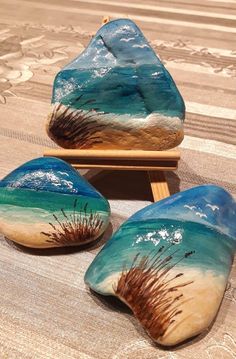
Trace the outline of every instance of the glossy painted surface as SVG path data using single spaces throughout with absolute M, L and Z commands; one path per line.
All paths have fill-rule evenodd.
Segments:
M 164 345 L 174 345 L 190 337 L 199 333 L 210 325 L 216 314 L 222 299 L 236 246 L 236 203 L 229 193 L 217 186 L 208 185 L 198 187 L 182 192 L 142 209 L 125 222 L 97 256 L 89 268 L 85 276 L 85 282 L 94 290 L 101 294 L 108 295 L 115 295 L 129 305 L 135 314 L 154 340 Z M 182 295 L 175 307 L 181 312 L 173 317 L 174 323 L 166 321 L 167 326 L 162 334 L 149 327 L 148 323 L 155 319 L 156 307 L 153 303 L 160 293 L 153 294 L 153 290 L 160 285 L 170 290 L 166 295 L 165 300 L 170 303 L 174 295 Z M 141 304 L 149 314 L 149 319 L 143 318 L 138 309 Z M 145 288 L 145 281 L 142 277 L 143 273 L 152 275 L 152 279 L 147 279 Z M 174 290 L 169 285 L 174 283 L 180 285 L 189 284 Z M 138 274 L 134 281 L 131 277 L 135 270 Z M 149 260 L 144 266 L 141 262 Z M 156 323 L 160 323 L 161 319 L 157 318 Z M 174 309 L 171 303 L 169 310 Z M 147 302 L 152 299 L 152 304 Z
M 13 171 L 0 181 L 0 187 L 29 189 L 37 191 L 53 192 L 60 193 L 93 197 L 94 198 L 102 198 L 101 194 L 82 177 L 72 166 L 61 160 L 54 158 L 47 158 L 41 157 L 28 162 Z
M 55 79 L 53 95 L 53 102 L 61 102 L 65 105 L 71 105 L 76 108 L 91 109 L 91 103 L 82 105 L 80 101 L 74 101 L 78 96 L 83 95 L 83 101 L 85 102 L 92 99 L 96 100 L 92 106 L 98 107 L 100 111 L 108 112 L 118 114 L 128 114 L 143 117 L 153 112 L 161 113 L 167 116 L 184 118 L 184 103 L 170 75 L 152 49 L 138 27 L 131 20 L 125 19 L 121 19 L 112 21 L 104 25 L 97 33 L 90 43 L 85 51 L 62 70 Z
M 135 146 L 141 149 L 146 147 L 160 149 L 173 147 L 182 140 L 182 124 L 185 114 L 185 106 L 182 98 L 172 78 L 161 62 L 136 24 L 128 19 L 117 19 L 109 22 L 101 27 L 82 54 L 61 70 L 57 75 L 54 82 L 52 101 L 55 105 L 54 112 L 49 116 L 48 133 L 51 138 L 64 147 L 108 147 L 110 131 L 112 137 L 113 145 L 122 148 L 131 148 Z M 96 141 L 84 141 L 83 130 L 90 121 L 92 117 L 93 121 L 89 129 Z M 67 134 L 64 122 L 72 122 L 78 137 Z M 139 128 L 139 131 L 144 132 L 150 140 L 140 139 L 140 132 L 132 135 L 132 127 Z M 58 108 L 58 103 L 64 106 L 64 111 L 68 106 L 73 112 L 73 121 L 68 111 L 62 115 L 62 108 Z M 152 136 L 163 139 L 154 141 L 151 137 L 149 128 L 152 128 Z M 125 140 L 125 132 L 130 134 L 130 139 Z M 83 122 L 83 126 L 75 126 L 75 122 Z M 164 138 L 172 135 L 167 141 Z
M 95 239 L 101 235 L 108 224 L 110 211 L 108 203 L 105 198 L 69 165 L 63 161 L 55 158 L 39 158 L 24 164 L 12 172 L 0 182 L 0 226 L 1 232 L 10 239 L 27 246 L 38 247 L 47 247 L 69 245 L 76 245 L 85 243 Z

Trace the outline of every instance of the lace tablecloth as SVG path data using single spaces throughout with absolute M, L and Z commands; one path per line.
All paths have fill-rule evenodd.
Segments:
M 53 78 L 62 66 L 82 51 L 100 25 L 103 14 L 113 17 L 130 17 L 140 26 L 174 78 L 186 102 L 187 114 L 185 130 L 186 135 L 181 147 L 182 157 L 178 172 L 169 174 L 168 178 L 172 193 L 203 183 L 214 183 L 222 186 L 236 196 L 236 104 L 235 99 L 236 77 L 236 0 L 202 0 L 197 4 L 192 1 L 133 0 L 116 2 L 104 0 L 81 1 L 77 0 L 0 0 L 0 137 L 1 141 L 0 170 L 1 177 L 23 162 L 42 155 L 44 148 L 55 146 L 45 134 L 44 123 L 49 111 Z M 93 295 L 84 285 L 83 274 L 97 252 L 115 229 L 134 212 L 151 202 L 151 195 L 145 173 L 118 172 L 92 179 L 93 184 L 110 200 L 112 211 L 111 224 L 102 241 L 83 251 L 72 249 L 36 252 L 19 250 L 2 237 L 0 241 L 0 275 L 1 279 L 0 312 L 0 358 L 67 359 L 71 358 L 132 359 L 157 358 L 161 359 L 200 358 L 236 358 L 236 268 L 232 269 L 226 292 L 216 320 L 209 331 L 172 351 L 164 350 L 154 345 L 128 310 L 118 302 Z

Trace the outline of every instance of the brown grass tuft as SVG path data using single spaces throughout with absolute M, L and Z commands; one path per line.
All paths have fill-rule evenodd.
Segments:
M 92 108 L 89 110 L 83 110 L 83 106 L 94 103 L 96 100 L 90 100 L 83 102 L 81 100 L 82 96 L 81 94 L 78 98 L 74 99 L 70 106 L 66 106 L 62 104 L 55 105 L 53 112 L 50 116 L 49 121 L 47 125 L 47 132 L 50 138 L 58 144 L 63 147 L 68 148 L 88 148 L 97 143 L 101 143 L 102 142 L 100 137 L 95 134 L 106 126 L 97 124 L 97 120 L 100 116 L 106 114 L 103 112 L 97 112 L 100 110 L 96 108 Z M 77 108 L 72 111 L 73 105 L 75 103 L 77 104 Z M 78 102 L 81 101 L 79 108 L 78 106 Z M 64 109 L 62 112 L 62 105 Z
M 178 261 L 173 263 L 174 257 L 178 250 L 175 251 L 170 255 L 163 257 L 163 255 L 170 247 L 166 247 L 162 246 L 157 253 L 141 257 L 138 253 L 134 259 L 130 269 L 124 269 L 114 290 L 117 296 L 126 303 L 132 310 L 143 326 L 154 340 L 163 337 L 167 330 L 175 321 L 177 316 L 182 313 L 181 304 L 181 299 L 183 299 L 183 295 L 180 291 L 182 287 L 189 285 L 193 281 L 184 282 L 176 285 L 172 282 L 177 278 L 182 277 L 184 273 L 179 273 L 175 276 L 171 276 L 171 269 L 184 259 L 192 255 L 195 252 L 186 252 Z
M 63 216 L 63 221 L 60 221 L 55 214 L 53 214 L 54 220 L 55 218 L 55 223 L 49 223 L 53 230 L 53 231 L 47 233 L 45 232 L 40 232 L 49 238 L 45 241 L 57 245 L 67 245 L 82 244 L 87 242 L 97 237 L 102 226 L 103 222 L 99 215 L 88 211 L 88 203 L 82 209 L 81 207 L 79 211 L 76 209 L 77 205 L 77 200 L 75 200 L 73 207 L 73 214 L 67 215 L 63 209 L 60 210 Z

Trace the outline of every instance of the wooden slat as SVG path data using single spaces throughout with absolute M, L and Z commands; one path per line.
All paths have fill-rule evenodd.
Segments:
M 99 169 L 104 170 L 108 169 L 113 170 L 131 170 L 138 171 L 136 170 L 155 171 L 169 171 L 176 170 L 177 168 L 177 162 L 162 162 L 162 166 L 161 163 L 156 162 L 158 163 L 136 164 L 131 165 L 132 161 L 127 164 L 119 162 L 119 164 L 115 163 L 114 164 L 108 163 L 107 164 L 101 163 L 96 164 L 82 163 L 76 163 L 72 162 L 71 164 L 74 168 L 81 169 Z
M 167 182 L 166 181 L 165 175 L 164 172 L 158 171 L 150 171 L 152 172 L 148 172 L 149 176 L 150 183 L 153 195 L 154 201 L 155 202 L 165 198 L 169 196 L 170 194 Z
M 180 153 L 178 150 L 162 151 L 152 151 L 130 150 L 98 150 L 66 149 L 46 149 L 44 152 L 44 156 L 49 157 L 47 156 L 58 157 L 64 159 L 92 159 L 96 160 L 103 159 L 113 159 L 120 160 L 124 159 L 143 160 L 150 160 L 167 161 L 165 160 L 178 161 L 180 158 Z
M 79 169 L 86 168 L 112 169 L 113 170 L 160 170 L 160 171 L 164 170 L 168 171 L 177 169 L 178 161 L 180 159 L 180 155 L 179 151 L 153 151 L 109 150 L 77 150 L 52 149 L 44 151 L 44 156 L 53 156 L 64 160 L 70 163 L 74 167 Z

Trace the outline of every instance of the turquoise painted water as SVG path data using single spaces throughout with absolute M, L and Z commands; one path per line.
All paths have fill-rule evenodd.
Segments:
M 52 103 L 59 102 L 72 107 L 86 109 L 97 108 L 97 110 L 121 115 L 126 114 L 137 117 L 145 117 L 152 112 L 157 112 L 162 115 L 184 119 L 185 111 L 185 107 L 184 102 L 171 76 L 162 63 L 136 24 L 131 19 L 116 19 L 102 26 L 91 40 L 88 46 L 81 54 L 68 64 L 58 73 L 55 79 L 53 90 Z M 77 100 L 80 95 L 83 97 Z
M 64 194 L 52 192 L 40 191 L 18 188 L 0 188 L 0 215 L 4 215 L 4 206 L 7 205 L 22 207 L 22 209 L 27 208 L 37 208 L 42 209 L 48 212 L 54 212 L 62 210 L 73 210 L 74 203 L 77 201 L 77 210 L 84 207 L 88 203 L 88 209 L 93 212 L 103 211 L 104 212 L 110 213 L 109 205 L 107 201 L 102 198 L 97 198 L 89 197 L 81 195 Z
M 134 257 L 138 252 L 142 256 L 146 255 L 152 257 L 157 253 L 161 246 L 164 246 L 163 259 L 168 256 L 173 254 L 173 259 L 171 263 L 179 262 L 178 266 L 183 267 L 199 268 L 203 273 L 206 271 L 212 271 L 217 274 L 227 276 L 230 270 L 234 252 L 236 248 L 234 239 L 200 223 L 181 221 L 169 219 L 162 219 L 160 220 L 152 220 L 127 222 L 120 228 L 109 242 L 104 247 L 92 263 L 85 275 L 85 282 L 96 290 L 96 286 L 113 273 L 122 271 L 124 267 L 129 268 L 132 264 Z M 183 258 L 184 254 L 191 251 L 195 252 L 187 258 Z
M 77 109 L 82 109 L 87 110 L 95 108 L 99 111 L 122 115 L 127 114 L 139 117 L 145 117 L 153 111 L 166 116 L 184 118 L 184 112 L 185 110 L 183 100 L 168 72 L 163 70 L 163 65 L 152 65 L 130 66 L 123 67 L 107 68 L 78 69 L 70 69 L 62 71 L 57 75 L 54 84 L 53 98 L 52 102 L 60 102 L 65 105 L 69 105 Z M 78 99 L 81 94 L 82 97 Z

